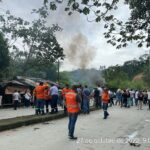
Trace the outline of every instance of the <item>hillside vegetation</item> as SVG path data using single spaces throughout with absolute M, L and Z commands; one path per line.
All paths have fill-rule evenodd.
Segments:
M 136 60 L 133 60 L 125 62 L 122 66 L 116 65 L 117 66 L 112 66 L 103 71 L 103 75 L 106 81 L 107 86 L 113 88 L 128 88 L 145 89 L 150 88 L 150 59 L 148 54 L 144 54 Z

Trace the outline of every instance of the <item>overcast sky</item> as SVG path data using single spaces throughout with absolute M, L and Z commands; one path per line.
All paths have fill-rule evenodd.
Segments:
M 61 67 L 61 70 L 73 70 L 78 68 L 79 66 L 72 62 L 67 56 L 68 46 L 74 37 L 78 35 L 79 33 L 83 35 L 86 39 L 88 41 L 88 45 L 87 46 L 92 48 L 94 55 L 93 54 L 93 59 L 91 59 L 87 66 L 87 68 L 95 68 L 99 69 L 99 66 L 110 66 L 118 64 L 123 64 L 125 61 L 137 58 L 142 54 L 146 52 L 147 51 L 141 48 L 137 48 L 136 45 L 132 44 L 126 48 L 118 50 L 117 50 L 112 46 L 108 44 L 102 34 L 104 30 L 101 23 L 90 23 L 86 21 L 86 17 L 84 15 L 74 14 L 70 17 L 63 11 L 65 7 L 61 6 L 60 6 L 58 10 L 54 12 L 52 12 L 48 19 L 48 24 L 53 24 L 58 23 L 63 29 L 63 31 L 58 33 L 57 34 L 58 41 L 65 50 L 66 58 Z M 3 0 L 3 3 L 0 3 L 0 11 L 4 11 L 8 9 L 15 15 L 21 17 L 22 17 L 27 20 L 31 20 L 35 17 L 34 15 L 30 13 L 32 9 L 41 7 L 43 2 L 43 0 Z M 124 19 L 128 17 L 129 13 L 128 7 L 124 5 L 121 5 L 121 9 L 117 10 L 120 12 L 116 12 L 119 18 L 123 18 Z

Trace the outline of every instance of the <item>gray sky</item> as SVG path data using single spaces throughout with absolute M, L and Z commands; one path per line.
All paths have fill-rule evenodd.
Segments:
M 57 33 L 57 37 L 59 42 L 65 50 L 66 55 L 70 43 L 74 36 L 77 36 L 80 32 L 88 41 L 88 45 L 89 47 L 93 47 L 93 53 L 95 54 L 90 62 L 87 66 L 87 68 L 89 68 L 93 67 L 98 69 L 100 65 L 102 66 L 104 65 L 108 67 L 109 66 L 119 64 L 123 64 L 125 61 L 133 59 L 138 57 L 142 54 L 145 53 L 146 49 L 139 48 L 134 44 L 132 44 L 126 48 L 121 49 L 117 50 L 112 46 L 108 44 L 107 43 L 102 33 L 103 33 L 104 30 L 101 23 L 90 23 L 86 21 L 86 17 L 84 15 L 74 14 L 70 17 L 63 11 L 64 7 L 61 5 L 57 11 L 53 12 L 51 12 L 51 14 L 48 19 L 48 23 L 53 24 L 58 23 L 63 29 L 63 31 Z M 30 13 L 32 9 L 41 7 L 43 2 L 43 0 L 3 0 L 3 3 L 0 3 L 0 11 L 3 11 L 9 9 L 13 14 L 17 16 L 22 17 L 27 20 L 31 20 L 35 18 L 35 16 L 34 15 Z M 68 59 L 67 55 L 66 58 L 62 66 L 61 65 L 61 70 L 73 70 L 78 68 L 79 67 Z M 121 8 L 116 13 L 118 17 L 124 19 L 128 17 L 129 13 L 128 7 L 120 4 Z

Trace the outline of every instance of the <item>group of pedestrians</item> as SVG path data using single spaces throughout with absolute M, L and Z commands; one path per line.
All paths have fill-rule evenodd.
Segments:
M 116 92 L 116 105 L 118 105 L 118 104 L 122 107 L 130 108 L 130 107 L 135 105 L 136 106 L 138 107 L 138 110 L 142 110 L 143 109 L 142 105 L 143 107 L 143 103 L 145 105 L 148 105 L 148 109 L 150 109 L 150 90 L 143 90 L 145 91 L 139 90 L 135 90 L 131 89 L 131 90 L 128 89 L 124 90 L 118 89 Z
M 34 105 L 33 102 L 33 98 L 31 94 L 30 90 L 25 91 L 24 95 L 23 93 L 22 95 L 21 92 L 17 90 L 16 89 L 12 95 L 12 101 L 14 109 L 14 110 L 18 110 L 17 109 L 21 104 L 25 107 L 28 108 L 31 104 L 33 106 Z
M 94 96 L 92 91 L 91 93 L 90 90 L 86 84 L 83 88 L 80 84 L 80 86 L 72 86 L 72 88 L 68 88 L 70 87 L 67 85 L 66 86 L 62 91 L 65 102 L 65 109 L 63 110 L 67 110 L 68 115 L 69 119 L 68 128 L 68 135 L 70 139 L 76 139 L 78 138 L 74 136 L 75 125 L 78 117 L 78 115 L 80 111 L 84 113 L 85 114 L 89 114 L 90 109 L 89 108 L 90 97 Z M 108 119 L 107 118 L 109 115 L 108 110 L 107 112 L 109 100 L 110 99 L 109 92 L 107 88 L 101 89 L 103 88 L 98 87 L 99 93 L 99 97 L 101 97 L 97 100 L 96 98 L 96 107 L 100 105 L 100 106 L 103 105 L 104 115 L 104 119 Z M 103 102 L 100 104 L 98 100 L 100 100 Z
M 96 87 L 92 93 L 93 98 L 94 96 L 95 102 L 95 107 L 98 108 L 103 108 L 104 116 L 103 120 L 104 119 L 107 119 L 108 115 L 109 117 L 108 109 L 108 104 L 110 103 L 112 105 L 109 105 L 109 106 L 114 105 L 118 105 L 118 103 L 121 107 L 125 107 L 129 108 L 134 105 L 138 107 L 138 109 L 142 109 L 142 105 L 144 104 L 149 106 L 148 110 L 149 109 L 150 111 L 150 90 L 145 91 L 141 91 L 135 90 L 137 91 L 126 89 L 128 90 L 123 90 L 119 89 L 115 92 L 111 92 L 113 91 L 106 89 L 108 88 L 104 88 Z M 70 139 L 77 139 L 77 137 L 74 137 L 74 133 L 75 125 L 79 111 L 83 109 L 84 107 L 84 99 L 83 101 L 81 94 L 82 96 L 84 92 L 83 92 L 84 90 L 82 90 L 81 86 L 77 88 L 76 93 L 78 95 L 74 95 L 74 98 L 72 98 L 72 104 L 73 104 L 73 101 L 77 104 L 76 102 L 81 103 L 81 109 L 78 105 L 69 105 L 67 101 L 71 102 L 70 100 L 71 100 L 70 94 L 66 94 L 66 102 L 69 116 L 69 122 L 68 126 L 69 134 Z M 80 100 L 75 96 L 79 95 L 80 99 Z M 87 88 L 87 86 L 85 86 L 85 90 Z M 114 100 L 114 99 L 116 100 L 114 104 Z M 89 96 L 89 93 L 88 94 Z
M 57 113 L 58 112 L 58 108 L 57 104 L 58 100 L 58 96 L 59 92 L 58 91 L 58 87 L 52 83 L 51 88 L 48 83 L 46 83 L 40 82 L 38 86 L 36 86 L 33 92 L 33 94 L 35 98 L 35 111 L 36 115 L 42 114 L 43 115 L 45 114 L 44 107 L 46 104 L 46 113 L 49 113 L 49 106 L 51 106 L 51 114 Z
M 90 104 L 91 92 L 87 85 L 86 84 L 83 88 L 81 85 L 76 85 L 75 88 L 76 86 L 76 91 L 79 96 L 81 100 L 80 106 L 81 110 L 84 114 L 89 114 L 90 112 Z M 64 110 L 65 114 L 66 112 L 67 108 L 66 110 L 65 99 L 65 95 L 69 92 L 73 90 L 68 86 L 70 85 L 66 84 L 66 88 L 65 86 L 62 90 L 63 102 L 64 106 Z

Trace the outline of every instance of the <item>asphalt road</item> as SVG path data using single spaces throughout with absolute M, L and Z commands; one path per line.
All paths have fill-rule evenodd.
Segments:
M 129 109 L 117 107 L 116 106 L 109 109 L 110 116 L 107 120 L 103 120 L 103 114 L 102 110 L 100 110 L 93 112 L 89 115 L 80 115 L 77 121 L 75 135 L 78 136 L 78 141 L 73 141 L 69 140 L 67 136 L 67 130 L 68 118 L 53 121 L 42 124 L 38 124 L 31 126 L 18 128 L 18 129 L 6 131 L 0 133 L 0 149 L 3 150 L 132 150 L 136 149 L 141 150 L 150 150 L 150 110 L 149 112 L 145 106 L 143 110 L 137 110 L 137 108 L 133 107 Z M 133 146 L 132 146 L 128 143 L 133 143 Z

